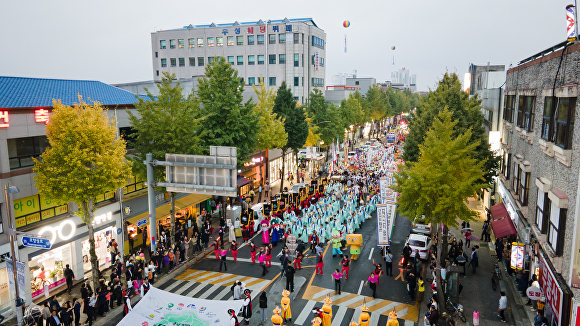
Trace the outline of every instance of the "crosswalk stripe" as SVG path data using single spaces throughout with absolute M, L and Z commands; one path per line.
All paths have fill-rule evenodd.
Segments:
M 200 296 L 199 295 L 199 299 L 206 299 L 215 291 L 221 287 L 218 285 L 212 285 L 211 287 Z
M 358 323 L 358 319 L 362 311 L 359 309 L 355 309 L 353 316 L 351 320 L 351 322 L 355 322 Z
M 415 324 L 415 322 L 408 320 L 404 320 L 404 326 L 414 326 Z
M 337 312 L 333 318 L 331 325 L 332 326 L 340 326 L 345 315 L 348 310 L 348 308 L 343 306 L 340 306 Z
M 251 258 L 239 258 L 238 256 L 237 261 L 246 262 L 252 263 Z M 281 264 L 281 263 L 273 261 L 271 264 L 274 266 L 280 266 Z M 232 260 L 233 262 L 233 258 L 229 257 L 227 257 L 228 260 Z M 257 258 L 256 261 L 257 263 Z
M 198 279 L 205 276 L 209 274 L 213 274 L 215 272 L 209 271 L 204 271 L 198 274 L 192 275 L 194 276 L 184 278 L 184 280 L 191 281 Z
M 175 282 L 170 285 L 166 288 L 163 290 L 166 291 L 171 292 L 173 289 L 181 285 L 183 285 L 184 281 L 178 280 L 175 281 Z
M 205 283 L 214 284 L 218 283 L 223 277 L 226 277 L 231 275 L 232 274 L 218 272 L 216 276 L 215 274 L 214 277 L 207 279 L 204 281 Z
M 246 288 L 251 290 L 253 292 L 258 291 L 262 291 L 263 288 L 270 283 L 270 280 L 262 280 L 262 282 L 256 284 L 248 287 L 248 285 Z
M 333 301 L 333 305 L 341 305 L 348 306 L 350 303 L 360 301 L 361 299 L 358 295 L 354 294 L 349 294 L 335 301 Z
M 386 300 L 379 299 L 375 299 L 371 301 L 365 303 L 368 309 L 374 309 L 373 306 L 377 304 L 385 301 Z M 361 303 L 357 303 L 357 302 L 347 305 L 350 307 L 348 308 L 352 308 L 356 309 L 362 306 L 363 302 L 361 302 L 363 300 L 361 299 L 359 302 Z
M 383 312 L 386 312 L 397 306 L 400 303 L 394 302 L 389 303 L 391 304 L 386 305 L 381 308 L 371 312 L 370 324 L 373 325 L 373 321 L 375 325 L 377 323 L 378 323 L 380 316 Z
M 188 270 L 184 273 L 179 275 L 174 279 L 185 279 L 201 273 L 205 271 L 201 270 Z
M 186 296 L 193 297 L 201 290 L 206 286 L 205 284 L 197 283 L 195 283 L 199 285 L 191 291 L 187 293 L 183 294 Z
M 308 318 L 308 316 L 311 316 L 312 312 L 313 309 L 317 302 L 316 301 L 308 300 L 308 301 L 297 318 L 294 323 L 296 325 L 303 325 Z
M 334 291 L 333 289 L 325 289 L 321 291 L 316 293 L 316 297 L 313 296 L 312 300 L 317 301 L 322 301 L 326 297 L 326 293 L 327 294 Z
M 204 275 L 193 279 L 188 279 L 188 281 L 203 282 L 207 281 L 205 280 L 213 279 L 217 275 L 221 275 L 221 273 L 215 272 L 211 272 L 209 273 Z
M 173 293 L 177 294 L 182 295 L 182 293 L 186 291 L 188 288 L 189 290 L 190 284 L 185 283 L 187 284 L 184 284 L 184 285 L 180 287 L 174 292 Z
M 247 287 L 263 282 L 263 279 L 256 279 L 254 280 L 246 283 L 246 287 Z
M 223 300 L 230 296 L 233 297 L 233 294 L 229 287 L 225 287 L 220 293 L 213 298 L 213 300 Z
M 233 274 L 228 275 L 230 276 L 223 276 L 219 281 L 214 283 L 214 284 L 223 285 L 227 283 L 232 283 L 232 285 L 234 280 L 235 282 L 235 278 L 240 276 Z

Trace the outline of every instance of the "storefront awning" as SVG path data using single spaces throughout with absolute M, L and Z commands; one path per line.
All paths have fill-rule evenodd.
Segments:
M 509 218 L 509 214 L 504 204 L 500 203 L 490 207 L 492 218 L 495 221 L 505 217 Z
M 183 209 L 201 202 L 211 198 L 211 195 L 195 194 L 192 194 L 176 199 L 176 211 Z M 166 217 L 166 216 L 170 215 L 171 203 L 168 203 L 163 205 L 156 208 L 156 219 L 159 220 Z M 136 225 L 138 220 L 148 217 L 149 213 L 145 212 L 135 216 L 126 220 L 131 224 Z M 149 222 L 147 220 L 147 225 Z
M 495 238 L 501 238 L 512 235 L 517 233 L 517 232 L 512 221 L 509 216 L 501 219 L 492 221 L 491 225 L 494 233 Z
M 240 187 L 245 185 L 252 182 L 248 179 L 244 177 L 238 176 L 237 181 L 237 187 L 238 185 Z

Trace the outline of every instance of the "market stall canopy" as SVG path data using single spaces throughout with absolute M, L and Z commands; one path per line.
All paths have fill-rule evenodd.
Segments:
M 244 177 L 240 176 L 238 176 L 237 179 L 237 183 L 238 187 L 244 186 L 245 185 L 251 182 L 250 180 Z
M 494 233 L 495 238 L 501 238 L 512 235 L 517 233 L 517 232 L 512 221 L 509 217 L 500 218 L 502 219 L 492 221 L 491 225 Z
M 236 313 L 243 307 L 243 300 L 230 300 L 226 301 L 218 300 L 207 300 L 188 297 L 164 291 L 151 286 L 149 291 L 121 321 L 116 325 L 121 326 L 150 325 L 228 325 L 230 318 L 228 314 L 228 309 L 233 309 Z
M 509 214 L 503 203 L 499 203 L 501 204 L 497 204 L 491 207 L 490 208 L 492 219 L 495 221 L 505 217 L 509 217 Z

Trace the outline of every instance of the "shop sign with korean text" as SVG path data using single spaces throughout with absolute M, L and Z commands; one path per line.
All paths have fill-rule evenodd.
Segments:
M 390 241 L 389 236 L 390 236 L 389 231 L 388 221 L 387 204 L 378 204 L 377 207 L 377 246 L 384 246 L 389 245 Z
M 554 316 L 557 320 L 559 324 L 560 323 L 562 312 L 562 303 L 564 295 L 562 290 L 559 286 L 555 276 L 547 263 L 543 254 L 540 254 L 540 275 L 539 282 L 546 298 L 546 302 L 550 307 L 553 312 Z
M 511 264 L 510 264 L 513 269 L 523 269 L 524 261 L 524 244 L 520 243 L 512 243 L 511 254 Z

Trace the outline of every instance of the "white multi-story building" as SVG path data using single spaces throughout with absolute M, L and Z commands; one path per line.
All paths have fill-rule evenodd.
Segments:
M 196 78 L 204 75 L 206 65 L 217 57 L 223 57 L 238 70 L 238 74 L 247 86 L 258 84 L 261 78 L 267 86 L 278 87 L 285 81 L 297 100 L 302 103 L 316 87 L 324 92 L 325 78 L 325 47 L 326 33 L 316 25 L 311 18 L 301 19 L 274 20 L 224 24 L 190 25 L 177 29 L 157 31 L 151 34 L 154 81 L 161 81 L 163 72 L 174 73 L 178 79 Z
M 416 79 L 416 74 L 410 74 L 410 70 L 403 68 L 391 73 L 391 82 L 396 85 L 401 84 L 397 88 L 410 90 L 412 92 L 417 92 Z

